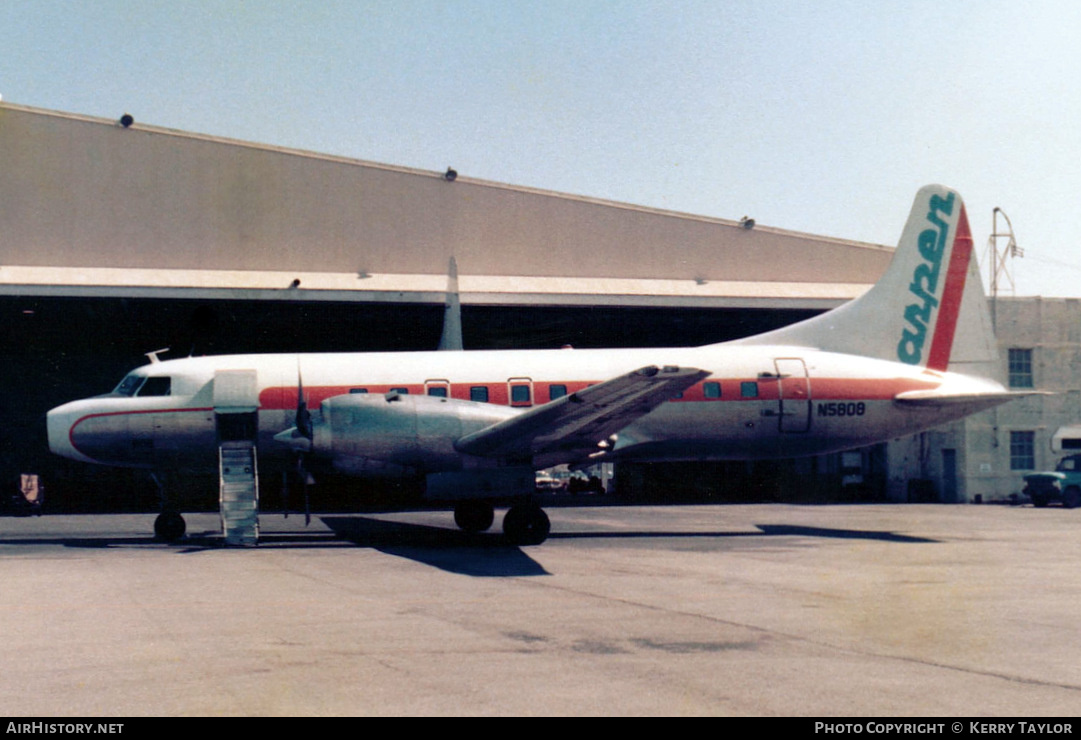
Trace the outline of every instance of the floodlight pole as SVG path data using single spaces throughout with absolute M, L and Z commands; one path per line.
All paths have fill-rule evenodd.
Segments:
M 1000 207 L 995 207 L 992 214 L 993 220 L 992 232 L 988 239 L 987 252 L 989 268 L 991 303 L 991 314 L 993 328 L 997 328 L 997 301 L 1000 283 L 1000 279 L 1004 279 L 1008 284 L 1008 289 L 1012 295 L 1015 290 L 1015 286 L 1008 262 L 1010 258 L 1023 256 L 1023 250 L 1017 246 L 1013 231 L 1012 225 L 1006 213 Z M 1000 213 L 1005 222 L 1007 231 L 999 232 L 998 219 Z M 1001 237 L 1008 240 L 1004 249 L 998 250 L 998 241 Z

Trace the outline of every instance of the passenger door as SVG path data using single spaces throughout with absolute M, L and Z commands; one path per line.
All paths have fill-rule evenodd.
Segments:
M 774 362 L 778 377 L 779 428 L 782 433 L 804 433 L 809 430 L 811 419 L 811 393 L 808 372 L 804 361 L 800 358 L 775 358 Z

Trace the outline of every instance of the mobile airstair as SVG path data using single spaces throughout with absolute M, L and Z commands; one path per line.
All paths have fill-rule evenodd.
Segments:
M 223 537 L 226 544 L 236 546 L 255 546 L 258 542 L 259 531 L 258 514 L 258 487 L 257 456 L 254 444 L 249 441 L 229 441 L 221 443 L 219 448 L 220 492 L 220 507 Z

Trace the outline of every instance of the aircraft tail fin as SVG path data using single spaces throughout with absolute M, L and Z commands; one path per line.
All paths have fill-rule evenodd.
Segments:
M 955 191 L 934 184 L 919 191 L 891 263 L 878 283 L 861 297 L 824 314 L 778 330 L 739 341 L 746 344 L 788 344 L 890 360 L 938 371 L 950 370 L 992 378 L 997 372 L 997 349 L 986 300 L 976 262 L 971 232 L 963 202 Z
M 448 263 L 448 280 L 444 308 L 444 319 L 441 337 L 437 350 L 460 351 L 464 349 L 462 330 L 460 297 L 458 283 L 458 275 L 456 261 L 452 255 Z

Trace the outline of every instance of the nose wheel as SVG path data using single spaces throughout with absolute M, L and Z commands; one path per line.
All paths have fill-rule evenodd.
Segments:
M 154 524 L 154 528 L 155 536 L 160 540 L 167 542 L 175 542 L 183 538 L 186 531 L 186 522 L 180 513 L 173 511 L 160 513 L 156 518 Z
M 177 505 L 169 492 L 166 475 L 151 472 L 150 477 L 157 488 L 161 504 L 161 512 L 156 518 L 154 524 L 154 531 L 157 539 L 166 542 L 175 542 L 184 537 L 186 530 L 186 522 L 177 509 Z

